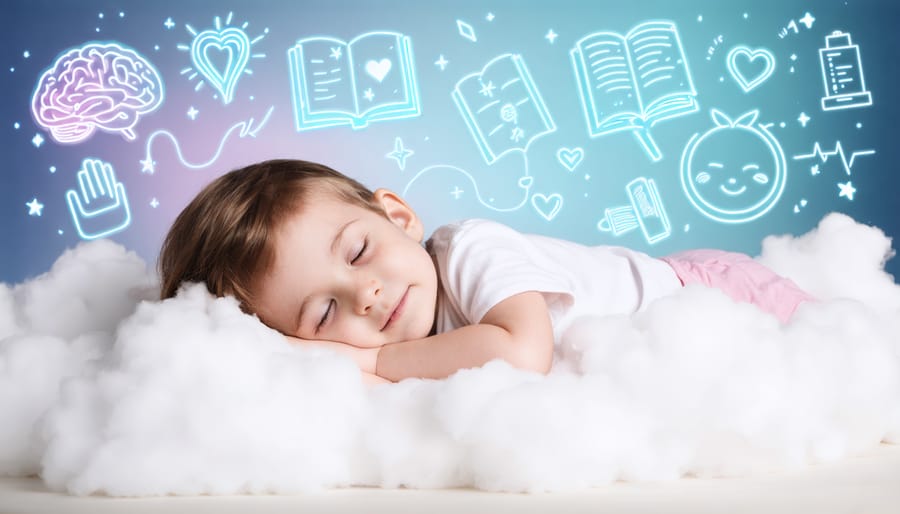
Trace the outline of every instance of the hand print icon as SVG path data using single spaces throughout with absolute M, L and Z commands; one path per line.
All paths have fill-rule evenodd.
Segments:
M 725 223 L 743 223 L 759 218 L 771 209 L 780 198 L 786 183 L 786 160 L 781 146 L 771 133 L 761 124 L 754 125 L 759 115 L 757 110 L 751 111 L 734 120 L 714 108 L 710 114 L 716 126 L 702 134 L 697 133 L 689 140 L 681 158 L 681 179 L 683 190 L 694 207 L 710 219 Z

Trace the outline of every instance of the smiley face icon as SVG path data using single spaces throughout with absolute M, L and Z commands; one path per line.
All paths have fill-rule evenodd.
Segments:
M 689 141 L 682 155 L 680 170 L 683 190 L 694 207 L 707 217 L 725 223 L 743 223 L 759 218 L 771 209 L 781 197 L 786 181 L 786 160 L 781 146 L 771 133 L 761 124 L 754 125 L 759 113 L 755 110 L 747 113 L 734 120 L 714 108 L 711 113 L 715 126 L 703 134 L 697 133 Z

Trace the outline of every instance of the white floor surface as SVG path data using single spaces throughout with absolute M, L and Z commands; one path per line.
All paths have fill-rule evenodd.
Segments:
M 76 497 L 48 491 L 39 478 L 0 478 L 0 513 L 87 513 L 91 514 L 120 513 L 132 514 L 170 512 L 230 514 L 235 513 L 391 513 L 518 513 L 649 513 L 664 512 L 693 514 L 784 513 L 835 513 L 900 514 L 900 445 L 882 445 L 866 455 L 795 471 L 740 478 L 714 479 L 685 479 L 656 483 L 617 483 L 610 486 L 575 492 L 540 494 L 502 494 L 460 489 L 450 490 L 384 490 L 373 488 L 355 488 L 330 490 L 314 494 L 290 496 L 219 496 L 140 498 Z

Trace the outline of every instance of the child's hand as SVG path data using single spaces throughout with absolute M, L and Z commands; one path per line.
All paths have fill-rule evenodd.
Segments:
M 359 367 L 362 372 L 375 376 L 379 347 L 371 348 L 361 348 L 349 344 L 323 340 L 312 340 L 302 339 L 291 336 L 284 336 L 293 344 L 299 344 L 326 348 L 351 358 Z

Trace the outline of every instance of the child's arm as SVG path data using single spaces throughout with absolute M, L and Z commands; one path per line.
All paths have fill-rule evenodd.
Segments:
M 507 298 L 493 307 L 479 323 L 421 339 L 388 344 L 382 347 L 377 354 L 376 374 L 392 381 L 398 381 L 408 377 L 431 378 L 445 378 L 460 369 L 480 366 L 495 358 L 501 358 L 518 368 L 547 373 L 552 362 L 553 338 L 551 321 L 545 300 L 539 292 L 529 291 Z

